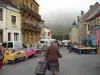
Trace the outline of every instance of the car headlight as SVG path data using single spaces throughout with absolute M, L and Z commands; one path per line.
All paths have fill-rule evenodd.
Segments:
M 10 55 L 16 55 L 14 53 Z
M 21 53 L 24 53 L 24 51 L 21 51 Z

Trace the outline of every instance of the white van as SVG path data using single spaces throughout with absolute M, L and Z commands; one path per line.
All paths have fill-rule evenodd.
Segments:
M 51 41 L 55 41 L 55 39 L 42 39 L 40 40 L 41 44 L 45 42 L 46 44 L 47 42 L 47 46 L 50 46 Z
M 12 49 L 13 50 L 18 49 L 27 48 L 27 46 L 25 46 L 22 42 L 16 41 L 6 41 L 8 42 L 3 42 L 2 45 L 6 50 L 8 49 Z

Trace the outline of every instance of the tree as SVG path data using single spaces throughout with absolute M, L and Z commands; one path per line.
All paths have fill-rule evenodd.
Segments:
M 54 33 L 52 36 L 53 39 L 56 39 L 56 35 Z
M 68 40 L 69 40 L 69 35 L 67 35 L 69 34 L 65 35 L 65 39 Z

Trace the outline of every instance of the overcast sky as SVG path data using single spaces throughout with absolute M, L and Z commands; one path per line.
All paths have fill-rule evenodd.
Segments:
M 95 2 L 99 2 L 100 4 L 100 0 L 35 0 L 39 3 L 40 7 L 40 13 L 42 17 L 43 21 L 44 20 L 47 25 L 62 25 L 60 24 L 64 25 L 68 25 L 72 23 L 77 17 L 79 15 L 80 15 L 81 10 L 85 11 L 86 13 L 89 9 L 89 6 L 95 3 Z

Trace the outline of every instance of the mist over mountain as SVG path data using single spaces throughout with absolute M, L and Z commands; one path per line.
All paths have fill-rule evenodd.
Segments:
M 77 20 L 77 16 L 79 16 L 81 11 L 87 12 L 90 8 L 89 6 L 95 4 L 95 2 L 100 2 L 100 0 L 83 0 L 85 1 L 79 0 L 74 0 L 76 1 L 70 0 L 36 0 L 40 5 L 39 13 L 41 14 L 42 18 L 45 22 L 45 26 L 46 25 L 51 28 L 52 33 L 57 33 L 59 32 L 68 33 L 66 30 L 70 29 L 68 28 L 71 27 L 73 22 L 75 21 L 73 20 Z
M 71 24 L 75 21 L 73 20 L 77 20 L 77 16 L 81 14 L 79 12 L 75 12 L 74 10 L 74 12 L 70 11 L 71 12 L 63 10 L 58 10 L 60 11 L 54 12 L 57 10 L 50 12 L 52 13 L 47 14 L 46 13 L 44 17 L 43 15 L 43 17 L 45 21 L 46 26 L 50 27 L 51 29 L 52 34 L 59 34 L 63 35 L 68 34 L 69 30 L 69 28 L 73 25 Z

